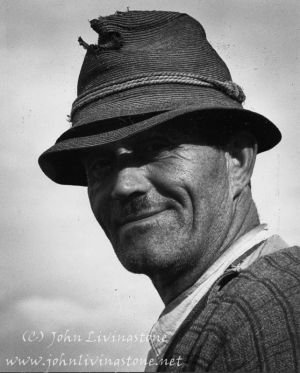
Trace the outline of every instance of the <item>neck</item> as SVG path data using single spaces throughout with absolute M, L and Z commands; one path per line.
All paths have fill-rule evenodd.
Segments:
M 233 208 L 233 213 L 227 233 L 223 242 L 220 246 L 219 253 L 216 258 L 224 252 L 227 248 L 231 246 L 233 242 L 260 224 L 256 206 L 252 198 L 251 191 L 248 186 L 234 201 Z
M 214 262 L 239 238 L 260 224 L 256 207 L 251 195 L 251 191 L 248 186 L 234 201 L 230 216 L 226 215 L 219 233 L 217 239 L 211 240 L 213 244 L 203 250 L 203 256 L 195 268 L 190 268 L 186 271 L 179 274 L 173 275 L 169 273 L 165 273 L 165 275 L 152 278 L 152 281 L 164 303 L 166 305 L 187 289 L 193 285 Z

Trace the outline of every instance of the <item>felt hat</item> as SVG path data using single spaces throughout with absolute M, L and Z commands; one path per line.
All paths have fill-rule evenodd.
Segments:
M 90 25 L 98 35 L 97 44 L 88 44 L 79 37 L 79 43 L 87 50 L 78 80 L 77 97 L 73 104 L 70 119 L 72 127 L 62 134 L 53 146 L 43 153 L 39 158 L 40 167 L 49 178 L 60 184 L 87 185 L 85 171 L 80 159 L 83 151 L 108 144 L 134 135 L 158 125 L 180 120 L 183 124 L 198 121 L 199 126 L 208 126 L 213 118 L 225 125 L 243 126 L 253 133 L 258 143 L 258 153 L 274 147 L 281 139 L 281 133 L 272 122 L 260 114 L 244 109 L 242 105 L 245 98 L 242 88 L 233 82 L 227 66 L 207 40 L 205 32 L 200 23 L 188 15 L 175 12 L 159 11 L 128 11 L 92 20 Z

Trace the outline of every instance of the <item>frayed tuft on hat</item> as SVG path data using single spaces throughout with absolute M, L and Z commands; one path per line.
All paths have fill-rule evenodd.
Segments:
M 83 47 L 85 49 L 90 53 L 96 56 L 97 52 L 99 52 L 99 48 L 98 45 L 93 44 L 89 44 L 86 42 L 80 37 L 78 39 L 79 45 Z
M 83 48 L 87 50 L 90 46 L 89 44 L 84 41 L 80 36 L 78 39 L 78 41 L 79 45 L 83 47 Z
M 118 31 L 114 29 L 112 25 L 107 24 L 105 18 L 101 17 L 97 18 L 99 19 L 94 19 L 90 21 L 90 24 L 93 30 L 99 34 L 98 42 L 98 46 L 99 50 L 106 50 L 104 49 L 112 50 L 116 50 L 120 49 L 123 45 L 123 40 L 122 35 Z
M 89 44 L 80 37 L 78 39 L 79 44 L 85 49 L 91 53 L 96 54 L 103 50 L 117 50 L 122 47 L 124 42 L 122 37 L 120 33 L 114 29 L 110 24 L 109 26 L 103 17 L 99 17 L 98 19 L 94 19 L 89 22 L 93 30 L 97 32 L 99 36 L 98 39 L 98 44 Z

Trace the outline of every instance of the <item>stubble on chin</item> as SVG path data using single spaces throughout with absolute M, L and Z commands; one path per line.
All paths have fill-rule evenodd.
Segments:
M 193 262 L 189 248 L 190 242 L 189 234 L 184 229 L 182 232 L 178 225 L 166 225 L 156 222 L 156 226 L 151 229 L 146 226 L 139 226 L 121 235 L 119 239 L 112 243 L 116 254 L 124 267 L 131 272 L 136 273 L 142 273 L 151 277 L 159 273 L 166 274 L 173 274 L 181 272 L 185 268 L 191 266 Z

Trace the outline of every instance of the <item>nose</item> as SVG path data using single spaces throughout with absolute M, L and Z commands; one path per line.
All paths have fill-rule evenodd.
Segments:
M 134 194 L 137 195 L 137 194 L 141 195 L 147 193 L 151 187 L 151 183 L 146 174 L 145 167 L 136 165 L 132 157 L 132 153 L 128 151 L 124 149 L 118 149 L 119 163 L 118 171 L 115 176 L 112 190 L 111 194 L 112 198 L 119 199 L 125 199 Z
M 141 195 L 147 193 L 151 186 L 150 182 L 144 174 L 143 170 L 136 167 L 127 167 L 119 170 L 116 176 L 112 190 L 112 198 L 119 199 L 125 199 L 134 194 L 137 195 L 137 194 Z

